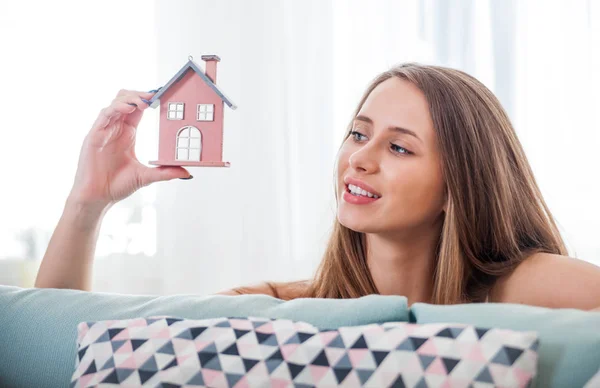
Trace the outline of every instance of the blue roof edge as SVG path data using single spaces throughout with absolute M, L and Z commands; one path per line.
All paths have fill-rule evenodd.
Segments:
M 168 81 L 166 85 L 161 88 L 150 100 L 150 107 L 155 108 L 159 105 L 158 101 L 163 94 L 174 84 L 180 80 L 188 69 L 193 69 L 216 94 L 232 109 L 237 109 L 237 106 L 228 98 L 224 94 L 205 74 L 199 66 L 192 60 L 188 60 L 188 62 Z

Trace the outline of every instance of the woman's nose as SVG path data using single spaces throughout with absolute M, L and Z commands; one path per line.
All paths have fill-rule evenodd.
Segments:
M 351 155 L 349 159 L 349 163 L 352 168 L 356 170 L 370 173 L 376 171 L 377 165 L 376 155 L 374 155 L 374 150 L 369 150 L 367 145 Z

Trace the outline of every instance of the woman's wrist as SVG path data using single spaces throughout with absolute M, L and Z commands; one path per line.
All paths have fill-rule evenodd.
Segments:
M 83 230 L 94 230 L 98 227 L 107 211 L 112 207 L 112 203 L 99 201 L 92 202 L 81 200 L 76 195 L 70 194 L 65 205 L 63 213 L 63 218 L 65 218 L 72 224 Z

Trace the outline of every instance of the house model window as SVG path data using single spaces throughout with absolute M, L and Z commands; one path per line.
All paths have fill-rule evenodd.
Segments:
M 197 120 L 200 121 L 213 121 L 214 119 L 214 104 L 198 104 L 197 111 Z
M 168 104 L 168 109 L 167 118 L 171 120 L 183 120 L 184 108 L 184 103 L 175 102 L 171 102 L 169 103 Z
M 180 130 L 177 136 L 177 148 L 176 152 L 177 160 L 190 161 L 200 161 L 201 147 L 202 149 L 201 140 L 201 134 L 199 130 L 192 126 L 186 126 Z

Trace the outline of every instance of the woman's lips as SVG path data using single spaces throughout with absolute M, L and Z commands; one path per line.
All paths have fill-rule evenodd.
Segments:
M 374 202 L 380 199 L 381 198 L 377 198 L 360 195 L 354 195 L 349 191 L 348 186 L 345 186 L 345 190 L 342 197 L 345 202 L 352 204 L 360 205 L 369 204 Z

